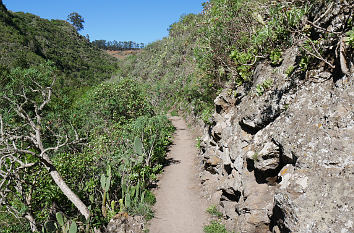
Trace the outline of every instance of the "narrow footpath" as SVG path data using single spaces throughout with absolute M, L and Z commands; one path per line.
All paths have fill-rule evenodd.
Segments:
M 173 144 L 170 149 L 168 156 L 170 163 L 165 169 L 163 175 L 158 183 L 158 187 L 155 193 L 157 201 L 155 207 L 155 218 L 151 220 L 149 233 L 203 233 L 203 226 L 207 224 L 206 204 L 201 197 L 200 184 L 198 181 L 198 170 L 196 164 L 197 149 L 195 147 L 195 141 L 184 120 L 179 117 L 170 117 L 177 130 L 174 137 Z

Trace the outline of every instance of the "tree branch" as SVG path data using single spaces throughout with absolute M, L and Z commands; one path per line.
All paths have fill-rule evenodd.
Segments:
M 342 72 L 348 76 L 350 76 L 350 72 L 348 67 L 347 62 L 345 58 L 345 44 L 344 37 L 342 37 L 338 43 L 339 43 L 339 54 L 340 64 Z
M 7 195 L 11 192 L 6 186 L 11 182 L 16 182 L 12 187 L 22 194 L 22 186 L 24 181 L 19 175 L 19 170 L 30 168 L 40 163 L 28 163 L 21 160 L 22 154 L 28 154 L 39 159 L 41 164 L 47 169 L 53 180 L 64 194 L 76 207 L 87 220 L 90 215 L 88 208 L 73 191 L 69 187 L 56 169 L 48 154 L 51 151 L 55 151 L 69 144 L 69 140 L 68 135 L 56 135 L 52 130 L 51 132 L 57 139 L 56 146 L 45 148 L 42 136 L 42 113 L 45 107 L 50 102 L 52 94 L 52 90 L 55 80 L 54 78 L 49 87 L 44 88 L 34 80 L 31 81 L 39 88 L 30 90 L 35 93 L 40 93 L 43 99 L 40 103 L 30 100 L 24 89 L 22 89 L 22 93 L 17 95 L 23 100 L 20 104 L 6 95 L 2 97 L 12 105 L 12 110 L 22 119 L 23 123 L 20 128 L 11 128 L 6 131 L 2 115 L 0 115 L 0 156 L 0 165 L 2 180 L 0 184 L 1 203 L 3 203 Z M 35 221 L 29 210 L 24 217 L 30 222 L 32 230 L 35 230 Z M 35 112 L 30 114 L 25 110 L 28 104 L 31 104 Z M 79 141 L 78 133 L 75 131 L 76 140 Z M 27 199 L 32 197 L 25 197 Z M 27 143 L 21 143 L 25 141 Z M 25 127 L 27 125 L 30 127 Z

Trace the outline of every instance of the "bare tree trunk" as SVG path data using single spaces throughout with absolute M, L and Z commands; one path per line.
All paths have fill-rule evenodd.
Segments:
M 348 68 L 347 62 L 345 58 L 345 43 L 344 38 L 343 36 L 339 42 L 341 44 L 339 45 L 340 55 L 339 53 L 340 57 L 340 64 L 342 72 L 348 76 L 350 76 L 350 72 Z
M 54 166 L 49 158 L 45 153 L 42 158 L 45 160 L 45 165 L 49 172 L 52 178 L 57 185 L 64 194 L 75 206 L 86 219 L 88 219 L 90 215 L 90 213 L 87 207 L 75 193 L 70 189 Z
M 21 92 L 23 93 L 16 95 L 22 97 L 23 102 L 19 103 L 5 95 L 1 98 L 3 98 L 13 105 L 13 109 L 16 113 L 29 127 L 25 132 L 28 131 L 24 136 L 22 131 L 20 136 L 16 136 L 16 132 L 9 131 L 14 135 L 7 135 L 5 131 L 2 117 L 0 114 L 0 149 L 2 149 L 18 163 L 24 168 L 27 167 L 32 166 L 32 164 L 27 164 L 15 156 L 19 154 L 30 154 L 38 158 L 48 171 L 56 184 L 63 193 L 75 206 L 86 219 L 89 219 L 90 213 L 87 207 L 80 199 L 70 188 L 59 173 L 48 155 L 49 151 L 56 151 L 60 148 L 68 144 L 68 136 L 57 135 L 53 132 L 53 136 L 57 137 L 57 146 L 47 148 L 43 146 L 42 129 L 42 113 L 45 107 L 51 101 L 52 89 L 55 81 L 55 77 L 49 87 L 43 87 L 36 83 L 35 84 L 39 87 L 30 89 L 34 93 L 40 93 L 42 97 L 42 102 L 38 103 L 28 98 L 24 87 Z M 30 221 L 32 231 L 37 231 L 33 215 L 29 213 L 28 215 L 26 212 L 26 219 Z M 34 112 L 34 116 L 31 116 L 25 109 L 26 104 L 33 106 Z M 22 139 L 30 145 L 22 149 L 23 143 L 19 143 Z M 27 205 L 30 206 L 30 201 L 31 197 L 28 197 Z M 3 149 L 1 144 L 5 145 Z M 36 149 L 34 151 L 30 149 Z
M 26 212 L 25 218 L 29 221 L 31 230 L 33 232 L 39 232 L 38 228 L 37 227 L 36 222 L 31 212 Z

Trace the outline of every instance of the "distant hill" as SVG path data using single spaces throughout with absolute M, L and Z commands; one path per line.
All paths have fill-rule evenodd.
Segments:
M 72 25 L 65 21 L 61 20 L 50 20 L 44 19 L 32 14 L 20 12 L 14 12 L 7 10 L 4 5 L 0 2 L 0 66 L 2 70 L 17 67 L 27 68 L 33 65 L 39 64 L 47 60 L 51 60 L 55 65 L 66 77 L 67 84 L 84 85 L 91 84 L 110 77 L 114 69 L 115 59 L 105 53 L 91 44 L 87 39 L 79 34 Z

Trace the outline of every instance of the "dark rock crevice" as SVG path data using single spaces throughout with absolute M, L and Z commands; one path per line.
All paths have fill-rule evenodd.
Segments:
M 285 215 L 282 209 L 277 205 L 276 205 L 273 207 L 272 214 L 270 217 L 271 222 L 270 220 L 269 230 L 272 232 L 286 233 L 290 233 L 291 232 L 290 229 L 287 228 L 284 223 L 285 219 Z
M 266 183 L 269 185 L 274 185 L 281 182 L 281 177 L 277 174 L 288 164 L 292 164 L 294 167 L 298 158 L 292 153 L 288 156 L 284 154 L 284 149 L 282 145 L 273 138 L 272 137 L 271 142 L 266 143 L 263 149 L 259 153 L 255 153 L 252 158 L 246 158 L 248 172 L 249 171 L 254 171 L 255 180 L 258 184 L 262 184 Z
M 221 201 L 226 201 L 239 202 L 241 196 L 241 192 L 240 191 L 236 191 L 232 190 L 231 192 L 229 191 L 227 192 L 226 190 L 222 189 L 222 194 L 220 200 Z

